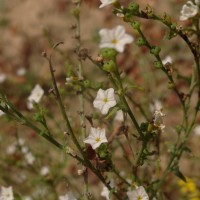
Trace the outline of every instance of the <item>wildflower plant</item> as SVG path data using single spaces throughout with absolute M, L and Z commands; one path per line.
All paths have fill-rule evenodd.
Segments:
M 98 51 L 94 56 L 84 40 L 83 43 L 81 28 L 82 19 L 80 14 L 86 12 L 82 7 L 83 2 L 79 0 L 72 0 L 73 7 L 72 12 L 75 22 L 71 29 L 75 32 L 75 60 L 68 59 L 69 64 L 62 73 L 66 75 L 62 80 L 66 84 L 60 84 L 56 75 L 58 66 L 54 66 L 53 55 L 59 54 L 66 58 L 62 48 L 63 42 L 59 42 L 51 46 L 51 51 L 42 52 L 51 80 L 51 85 L 39 86 L 43 83 L 32 84 L 27 94 L 25 103 L 28 109 L 21 110 L 9 96 L 5 88 L 0 89 L 0 111 L 1 118 L 8 118 L 7 123 L 14 121 L 25 127 L 25 126 L 49 142 L 48 148 L 55 146 L 65 158 L 75 163 L 76 175 L 73 177 L 80 177 L 73 187 L 72 175 L 67 182 L 68 188 L 58 193 L 55 189 L 55 184 L 64 177 L 59 174 L 68 162 L 62 161 L 53 173 L 50 164 L 38 162 L 40 156 L 35 155 L 19 138 L 7 150 L 7 154 L 15 160 L 7 161 L 7 166 L 13 162 L 23 168 L 32 169 L 33 173 L 48 185 L 53 194 L 45 199 L 74 199 L 98 199 L 102 197 L 106 199 L 131 200 L 143 200 L 154 199 L 165 200 L 169 195 L 171 199 L 178 199 L 178 196 L 172 196 L 173 184 L 177 183 L 176 179 L 182 180 L 176 186 L 186 187 L 182 183 L 187 181 L 180 165 L 185 153 L 193 155 L 188 142 L 197 123 L 200 106 L 200 42 L 199 1 L 188 1 L 180 9 L 180 18 L 175 21 L 167 13 L 158 15 L 150 5 L 143 8 L 133 0 L 127 5 L 116 0 L 99 0 L 100 12 L 103 12 L 103 8 L 108 6 L 108 11 L 122 23 L 109 28 L 99 28 L 99 44 L 95 44 Z M 182 75 L 176 67 L 176 54 L 172 58 L 167 56 L 165 60 L 162 52 L 166 50 L 159 42 L 152 39 L 145 27 L 144 19 L 148 21 L 158 21 L 161 26 L 165 26 L 165 36 L 161 39 L 166 40 L 177 38 L 184 43 L 192 57 L 192 64 L 190 61 L 190 73 Z M 137 56 L 133 59 L 145 66 L 144 72 L 138 82 L 131 74 L 124 72 L 120 62 L 121 56 L 124 56 L 123 66 L 131 56 L 130 51 L 145 52 L 145 56 Z M 13 195 L 19 199 L 23 198 L 21 194 L 13 191 L 12 182 L 7 179 L 1 188 L 0 199 L 14 199 Z M 167 99 L 171 95 L 178 102 L 172 106 L 171 110 L 167 110 Z M 177 111 L 175 122 L 170 124 L 170 114 Z M 42 196 L 40 189 L 40 194 L 31 194 L 35 200 L 49 194 L 47 193 Z M 95 175 L 96 195 L 91 183 Z M 85 73 L 90 66 L 90 71 L 94 71 L 93 77 Z M 153 73 L 148 83 L 145 73 Z M 191 21 L 182 27 L 180 21 Z M 160 93 L 159 97 L 153 94 L 158 89 Z M 151 82 L 158 84 L 153 87 L 148 87 Z M 74 104 L 72 96 L 78 101 L 78 105 Z M 183 88 L 179 85 L 180 80 L 184 82 Z M 159 85 L 163 85 L 162 91 L 159 90 Z M 138 68 L 137 64 L 131 68 Z M 48 157 L 48 152 L 43 158 Z M 49 124 L 53 121 L 54 126 Z M 100 188 L 97 183 L 101 183 Z

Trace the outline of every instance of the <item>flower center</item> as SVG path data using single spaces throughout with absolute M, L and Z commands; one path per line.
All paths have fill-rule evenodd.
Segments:
M 106 103 L 109 101 L 107 100 L 109 99 L 105 98 L 102 100 Z
M 143 197 L 139 196 L 138 195 L 137 200 L 142 200 L 142 198 Z
M 95 140 L 96 142 L 100 142 L 101 140 L 98 136 Z
M 118 43 L 118 40 L 114 39 L 112 40 L 112 44 L 114 44 Z

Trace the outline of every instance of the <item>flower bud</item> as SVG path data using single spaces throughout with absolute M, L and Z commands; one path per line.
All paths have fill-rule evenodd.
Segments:
M 136 42 L 138 46 L 141 46 L 146 45 L 146 40 L 143 38 L 141 37 L 140 36 Z
M 136 21 L 135 20 L 132 24 L 131 22 L 131 27 L 132 25 L 133 29 L 138 30 L 140 30 L 140 22 Z
M 173 89 L 175 86 L 172 82 L 168 82 L 168 89 Z
M 132 2 L 128 5 L 128 9 L 133 13 L 138 13 L 139 11 L 139 5 L 137 3 L 133 2 Z
M 88 88 L 89 86 L 90 88 L 90 84 L 91 84 L 89 80 L 85 80 L 83 83 L 84 87 Z
M 105 59 L 114 59 L 116 57 L 117 53 L 118 52 L 114 49 L 110 48 L 102 48 L 100 51 L 101 56 Z
M 104 62 L 103 69 L 105 71 L 110 72 L 114 72 L 116 69 L 116 65 L 113 60 L 111 60 L 109 61 L 105 63 Z
M 154 64 L 154 66 L 158 69 L 162 68 L 163 66 L 162 62 L 158 61 L 155 61 Z
M 157 46 L 153 46 L 150 50 L 150 53 L 156 56 L 158 56 L 161 50 L 161 48 Z
M 133 16 L 132 17 L 131 13 L 125 13 L 124 16 L 123 20 L 126 22 L 129 22 Z

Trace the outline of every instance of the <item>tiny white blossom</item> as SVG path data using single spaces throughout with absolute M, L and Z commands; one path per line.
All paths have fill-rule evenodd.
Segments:
M 22 146 L 25 144 L 25 139 L 21 138 L 18 139 L 18 143 L 21 147 Z
M 199 11 L 198 6 L 194 5 L 192 1 L 187 1 L 186 4 L 183 5 L 181 12 L 180 20 L 183 21 L 195 16 L 198 12 Z
M 68 192 L 68 193 L 62 196 L 59 196 L 59 200 L 77 200 L 73 194 L 71 193 L 73 192 Z
M 27 154 L 29 150 L 28 147 L 24 146 L 21 148 L 21 152 L 24 154 Z
M 197 125 L 194 129 L 194 131 L 195 135 L 200 136 L 200 125 Z
M 84 143 L 87 143 L 91 145 L 93 149 L 95 149 L 99 147 L 102 143 L 107 143 L 108 141 L 105 134 L 105 129 L 95 128 L 91 127 L 89 136 L 84 140 Z
M 116 102 L 114 94 L 114 89 L 112 88 L 108 88 L 110 89 L 104 90 L 100 89 L 98 90 L 97 95 L 93 103 L 93 105 L 94 107 L 99 109 L 103 115 L 106 115 L 111 107 L 114 107 L 116 104 Z
M 40 171 L 40 174 L 43 176 L 45 176 L 49 174 L 49 167 L 47 166 L 43 166 Z
M 32 198 L 30 196 L 26 196 L 22 199 L 25 200 L 32 200 Z
M 112 48 L 119 52 L 123 52 L 126 44 L 129 44 L 133 42 L 134 40 L 134 38 L 130 35 L 125 33 L 125 28 L 123 26 L 119 25 L 112 29 L 101 29 L 99 32 L 99 33 L 101 39 L 100 44 L 100 48 Z
M 167 64 L 168 63 L 172 63 L 172 57 L 170 56 L 166 56 L 162 61 L 163 65 Z
M 3 73 L 0 73 L 0 83 L 2 83 L 7 79 L 7 75 Z
M 25 159 L 28 164 L 32 165 L 34 163 L 35 159 L 35 158 L 31 152 L 29 152 L 25 154 Z
M 198 5 L 200 4 L 200 0 L 195 0 L 195 4 Z
M 24 76 L 26 73 L 26 68 L 22 67 L 18 69 L 16 73 L 16 75 L 20 76 Z
M 15 143 L 10 145 L 9 145 L 6 150 L 6 153 L 10 155 L 14 154 L 17 148 L 16 149 L 16 144 Z
M 33 107 L 33 102 L 39 103 L 39 102 L 42 97 L 44 93 L 44 91 L 41 86 L 37 84 L 31 92 L 30 96 L 28 98 L 27 107 L 30 109 L 34 108 Z
M 157 109 L 154 113 L 154 117 L 153 121 L 155 126 L 160 128 L 160 129 L 162 132 L 165 127 L 165 125 L 163 123 L 163 118 L 165 115 L 162 111 L 162 109 L 158 110 Z
M 159 100 L 155 99 L 150 105 L 149 108 L 152 113 L 153 113 L 157 110 L 161 110 L 163 108 L 162 104 Z
M 101 4 L 99 8 L 101 8 L 111 4 L 117 1 L 118 0 L 100 0 L 101 2 Z
M 106 186 L 104 186 L 101 192 L 101 195 L 103 198 L 104 196 L 106 200 L 110 200 L 109 195 L 110 191 L 109 190 Z M 113 187 L 114 187 L 114 183 L 113 178 L 110 183 L 110 186 Z
M 140 186 L 134 190 L 130 191 L 127 192 L 127 193 L 129 200 L 149 200 L 149 198 L 143 186 Z
M 5 188 L 7 187 L 1 187 L 0 198 L 0 200 L 14 200 L 13 191 L 11 186 L 9 187 Z
M 0 112 L 0 116 L 4 115 L 5 114 L 1 109 Z
M 116 113 L 114 120 L 117 121 L 121 122 L 124 121 L 124 117 L 123 112 L 122 110 L 118 110 Z

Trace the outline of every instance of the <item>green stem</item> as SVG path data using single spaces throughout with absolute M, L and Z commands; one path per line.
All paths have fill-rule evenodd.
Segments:
M 83 157 L 84 161 L 84 165 L 92 170 L 96 175 L 104 184 L 109 190 L 112 190 L 114 188 L 111 188 L 109 184 L 108 184 L 103 176 L 92 164 L 87 157 L 87 156 L 81 147 L 73 131 L 67 115 L 58 89 L 54 74 L 54 71 L 51 60 L 51 55 L 50 58 L 47 58 L 49 62 L 49 67 L 51 74 L 53 84 L 56 97 L 62 114 L 64 119 L 66 123 L 66 127 L 68 131 L 70 136 L 71 136 L 72 140 L 79 151 Z M 115 191 L 115 193 L 114 194 L 117 199 L 119 199 Z

